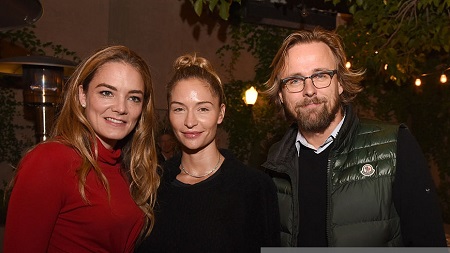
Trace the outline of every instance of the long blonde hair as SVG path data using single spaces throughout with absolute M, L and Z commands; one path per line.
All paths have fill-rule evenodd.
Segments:
M 75 149 L 80 155 L 83 162 L 77 171 L 79 191 L 84 201 L 89 202 L 85 194 L 86 178 L 91 169 L 96 174 L 103 184 L 109 196 L 110 190 L 108 181 L 96 162 L 98 151 L 95 132 L 86 117 L 78 97 L 78 88 L 81 84 L 86 92 L 89 84 L 101 66 L 109 62 L 122 62 L 135 68 L 140 74 L 144 82 L 144 95 L 142 112 L 139 120 L 134 130 L 126 137 L 118 143 L 122 149 L 123 172 L 130 182 L 130 192 L 135 202 L 146 215 L 146 224 L 142 231 L 147 236 L 150 232 L 154 223 L 154 215 L 153 208 L 155 204 L 156 194 L 160 181 L 157 169 L 157 157 L 155 145 L 156 121 L 154 105 L 154 97 L 151 76 L 148 66 L 142 58 L 125 46 L 110 46 L 100 50 L 84 60 L 77 68 L 64 87 L 62 101 L 62 107 L 52 133 L 53 138 Z

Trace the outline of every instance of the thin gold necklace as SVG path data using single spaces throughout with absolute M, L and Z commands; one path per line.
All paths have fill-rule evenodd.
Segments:
M 182 163 L 180 165 L 182 171 L 188 175 L 195 178 L 202 178 L 207 176 L 211 174 L 217 170 L 219 166 L 220 162 L 220 152 L 219 154 L 219 158 L 217 163 L 214 168 L 210 171 L 203 175 L 194 175 L 188 172 L 184 167 Z

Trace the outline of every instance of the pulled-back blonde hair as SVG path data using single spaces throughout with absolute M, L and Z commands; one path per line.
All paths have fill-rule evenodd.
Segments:
M 125 46 L 111 46 L 99 50 L 79 64 L 77 68 L 63 89 L 62 106 L 52 133 L 53 140 L 59 141 L 75 149 L 80 155 L 82 159 L 82 165 L 77 169 L 79 191 L 84 201 L 89 202 L 85 194 L 86 178 L 91 169 L 95 173 L 103 184 L 109 196 L 110 193 L 109 183 L 97 163 L 98 149 L 96 139 L 96 134 L 85 115 L 79 99 L 79 85 L 83 86 L 84 92 L 88 89 L 89 85 L 101 66 L 110 62 L 118 62 L 130 65 L 139 72 L 144 82 L 144 93 L 142 113 L 135 127 L 131 133 L 117 144 L 122 150 L 123 173 L 130 182 L 130 192 L 135 202 L 146 215 L 146 223 L 142 231 L 144 235 L 148 235 L 154 225 L 154 215 L 153 208 L 155 204 L 156 192 L 160 182 L 157 166 L 157 157 L 155 145 L 156 121 L 154 105 L 154 97 L 151 76 L 148 66 L 144 60 L 134 52 Z
M 221 81 L 219 77 L 208 60 L 202 57 L 198 57 L 195 53 L 193 54 L 186 54 L 177 58 L 173 65 L 174 73 L 171 79 L 166 87 L 167 93 L 167 102 L 170 103 L 173 88 L 179 81 L 188 79 L 192 78 L 196 78 L 202 80 L 208 84 L 210 89 L 211 93 L 219 98 L 219 105 L 224 104 L 226 100 L 223 88 Z

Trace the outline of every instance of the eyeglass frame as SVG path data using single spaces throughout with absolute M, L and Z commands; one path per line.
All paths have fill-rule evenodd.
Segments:
M 282 87 L 286 87 L 287 91 L 290 93 L 298 93 L 303 91 L 306 85 L 306 80 L 309 78 L 316 89 L 322 89 L 326 88 L 330 86 L 333 78 L 337 73 L 337 69 L 333 69 L 335 70 L 328 70 L 320 71 L 316 72 L 311 75 L 306 77 L 298 75 L 291 76 L 284 78 L 280 80 L 280 84 Z M 330 76 L 330 83 L 327 85 L 323 87 L 317 87 L 312 79 L 316 76 L 320 74 L 326 74 Z M 299 79 L 303 81 L 303 87 L 301 90 L 293 92 L 289 90 L 287 86 L 287 82 L 292 79 Z

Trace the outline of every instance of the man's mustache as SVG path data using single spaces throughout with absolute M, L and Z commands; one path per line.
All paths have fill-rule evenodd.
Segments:
M 312 98 L 305 98 L 305 100 L 303 102 L 299 103 L 297 103 L 296 107 L 304 107 L 313 104 L 318 104 L 327 102 L 327 99 L 325 98 L 314 97 Z

